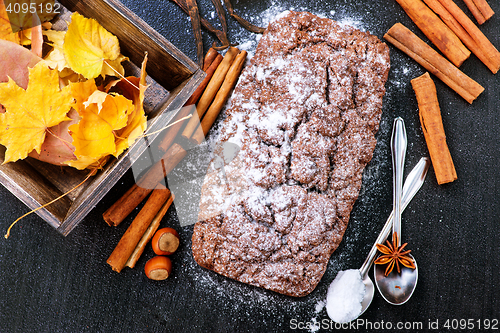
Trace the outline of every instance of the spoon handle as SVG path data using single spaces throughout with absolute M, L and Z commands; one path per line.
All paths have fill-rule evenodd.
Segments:
M 401 246 L 401 202 L 403 182 L 403 176 L 404 164 L 407 146 L 407 138 L 403 118 L 399 117 L 394 120 L 393 129 L 391 140 L 392 163 L 393 169 L 393 208 L 394 212 L 393 227 L 393 233 L 397 233 L 397 237 L 398 241 L 397 246 Z
M 404 184 L 401 202 L 401 211 L 403 211 L 421 187 L 424 182 L 427 172 L 430 166 L 430 161 L 428 157 L 423 157 L 407 176 Z M 364 278 L 374 261 L 377 253 L 377 249 L 376 244 L 381 244 L 387 239 L 391 231 L 393 222 L 394 211 L 392 211 L 387 220 L 383 228 L 371 249 L 367 257 L 360 270 L 362 278 Z

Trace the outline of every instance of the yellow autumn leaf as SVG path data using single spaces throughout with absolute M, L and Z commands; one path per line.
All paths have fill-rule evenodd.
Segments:
M 56 70 L 52 70 L 42 61 L 29 70 L 29 79 L 27 89 L 20 88 L 12 79 L 5 83 L 0 83 L 0 103 L 5 107 L 6 112 L 0 115 L 0 143 L 7 148 L 4 163 L 24 159 L 33 149 L 40 153 L 40 148 L 45 139 L 47 129 L 69 119 L 67 115 L 71 107 L 72 99 L 68 88 L 59 89 L 59 77 Z
M 101 112 L 104 106 L 104 104 L 110 95 L 109 95 L 105 92 L 98 90 L 94 92 L 93 92 L 83 104 L 87 109 L 91 104 L 96 104 L 98 108 L 98 111 Z
M 68 161 L 66 163 L 67 165 L 77 169 L 80 170 L 98 168 L 100 168 L 104 166 L 109 158 L 110 155 L 106 155 L 101 158 L 89 157 L 85 156 L 81 156 L 77 159 Z
M 96 20 L 86 18 L 76 12 L 71 15 L 71 21 L 68 27 L 64 40 L 63 49 L 65 58 L 71 69 L 88 79 L 95 78 L 103 71 L 103 66 L 108 66 L 109 62 L 115 61 L 120 55 L 120 50 L 118 38 L 113 35 L 101 26 Z
M 116 154 L 115 131 L 120 129 L 126 126 L 130 114 L 134 109 L 133 102 L 120 95 L 113 95 L 97 90 L 95 90 L 84 103 L 78 102 L 79 107 L 78 111 L 82 119 L 76 124 L 69 127 L 75 148 L 74 154 L 80 162 L 70 161 L 68 164 L 75 167 L 84 168 L 106 156 Z
M 61 78 L 70 78 L 75 72 L 70 67 L 65 57 L 63 48 L 66 31 L 44 30 L 43 33 L 47 38 L 50 44 L 53 48 L 44 58 L 49 64 L 50 68 L 59 68 Z M 123 76 L 125 73 L 124 67 L 121 63 L 129 59 L 121 54 L 114 60 L 108 60 L 106 65 L 102 66 L 102 70 L 100 74 L 104 77 L 107 75 L 112 76 Z

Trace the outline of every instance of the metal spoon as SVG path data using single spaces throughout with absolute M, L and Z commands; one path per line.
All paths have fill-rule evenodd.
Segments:
M 391 304 L 396 305 L 400 305 L 408 301 L 416 287 L 418 276 L 418 268 L 415 260 L 412 256 L 415 265 L 415 269 L 401 267 L 401 274 L 394 270 L 386 276 L 384 267 L 376 265 L 374 271 L 375 283 L 379 291 L 385 300 Z M 402 176 L 407 143 L 404 121 L 400 118 L 395 118 L 391 142 L 393 169 L 393 185 L 394 189 L 393 198 L 394 210 L 393 229 L 393 233 L 396 232 L 398 236 L 398 248 L 401 244 L 401 194 Z
M 387 239 L 391 232 L 393 224 L 394 212 L 392 211 L 363 264 L 359 270 L 364 284 L 366 288 L 365 294 L 362 303 L 362 309 L 360 315 L 364 313 L 371 303 L 374 296 L 374 285 L 368 274 L 368 272 L 376 257 L 378 251 L 376 245 L 382 243 Z M 430 160 L 424 156 L 408 175 L 404 184 L 401 202 L 401 210 L 404 211 L 404 210 L 423 184 L 430 165 Z

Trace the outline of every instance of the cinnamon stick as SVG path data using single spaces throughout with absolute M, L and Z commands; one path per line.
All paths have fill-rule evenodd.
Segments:
M 131 255 L 124 266 L 131 268 L 134 268 L 137 262 L 144 251 L 146 246 L 153 237 L 159 227 L 160 223 L 164 216 L 175 199 L 173 193 L 166 202 L 161 207 L 158 212 L 153 219 Z
M 151 192 L 153 187 L 165 177 L 187 154 L 186 149 L 178 143 L 173 143 L 167 150 L 160 160 L 154 164 L 140 180 L 135 184 L 114 204 L 103 214 L 105 221 L 111 225 L 117 225 L 123 221 L 142 201 Z M 224 76 L 214 81 L 216 70 L 206 89 L 208 96 L 204 93 L 201 97 L 206 99 L 204 108 L 207 108 L 214 98 L 224 81 L 234 59 L 240 53 L 238 49 L 231 47 L 227 52 L 224 58 L 228 63 L 228 52 L 231 59 L 231 63 L 225 71 Z M 210 127 L 217 116 L 212 115 L 208 118 L 213 120 L 205 120 L 203 125 L 208 132 L 207 126 Z M 184 130 L 183 134 L 188 134 L 189 139 L 194 131 L 199 124 L 199 120 L 196 120 L 194 130 Z M 233 78 L 232 81 L 237 81 L 237 78 Z M 236 72 L 233 68 L 232 73 Z M 240 64 L 243 65 L 244 61 Z
M 212 47 L 207 51 L 207 52 L 204 59 L 204 65 L 202 69 L 202 70 L 206 72 L 208 68 L 219 54 L 219 52 Z
M 471 104 L 485 89 L 457 68 L 403 25 L 400 23 L 395 23 L 384 36 L 385 39 L 414 59 L 431 73 L 435 75 L 467 101 Z
M 429 39 L 454 65 L 458 67 L 470 56 L 470 52 L 452 30 L 425 4 L 420 0 L 396 0 L 412 20 Z
M 117 201 L 103 213 L 103 218 L 106 223 L 111 226 L 117 226 L 142 202 L 161 179 L 166 174 L 163 169 L 165 163 L 164 158 L 173 159 L 173 162 L 184 157 L 179 154 L 178 148 L 168 151 L 180 131 L 186 122 L 179 122 L 169 128 L 159 146 L 165 153 L 161 160 L 158 162 L 136 183 Z M 222 61 L 221 56 L 218 52 L 214 50 L 220 56 L 215 58 L 212 62 L 213 67 L 209 71 L 214 71 Z M 184 113 L 189 113 L 193 109 L 185 107 L 181 110 L 176 118 L 180 119 L 184 117 Z M 198 124 L 199 120 L 197 118 L 194 124 Z M 207 76 L 214 76 L 212 74 L 207 73 Z M 196 98 L 190 101 L 195 101 Z
M 183 121 L 175 122 L 167 131 L 161 142 L 157 145 L 159 149 L 164 152 L 169 148 L 174 141 L 181 129 L 187 124 L 188 120 L 187 119 Z M 184 106 L 178 113 L 175 118 L 176 120 L 177 118 L 181 119 L 191 114 L 192 116 L 196 110 L 195 105 L 190 105 L 188 106 Z
M 186 156 L 187 152 L 178 144 L 173 144 L 162 157 L 159 161 L 152 165 L 145 175 L 136 183 L 114 204 L 103 214 L 104 220 L 110 225 L 117 226 L 132 212 L 167 174 L 174 169 L 177 164 Z
M 217 92 L 222 84 L 227 73 L 231 65 L 239 51 L 236 47 L 230 47 L 227 51 L 222 61 L 218 67 L 210 80 L 197 105 L 197 118 L 196 116 L 191 117 L 182 134 L 184 136 L 188 138 L 192 135 L 206 111 L 212 102 Z
M 118 226 L 153 190 L 163 178 L 165 174 L 164 169 L 165 166 L 163 158 L 157 162 L 132 186 L 122 197 L 103 213 L 103 218 L 108 225 L 113 226 Z M 175 158 L 171 152 L 168 158 Z
M 139 186 L 135 183 L 124 195 L 109 208 L 103 213 L 103 218 L 106 223 L 110 226 L 117 226 L 136 208 L 138 204 L 144 200 L 151 191 L 151 189 L 147 188 L 143 188 Z
M 488 39 L 460 8 L 451 0 L 424 0 L 441 18 L 455 33 L 472 52 L 495 74 L 500 68 L 500 53 Z
M 204 64 L 208 63 L 209 67 L 206 71 L 206 75 L 204 79 L 185 104 L 183 109 L 181 109 L 175 119 L 181 119 L 189 114 L 194 115 L 193 109 L 196 110 L 196 107 L 189 108 L 186 106 L 191 106 L 197 103 L 207 85 L 221 61 L 223 57 L 215 50 L 211 48 L 205 57 Z M 177 135 L 184 127 L 189 121 L 184 121 L 176 123 L 169 128 L 166 133 L 164 137 L 158 146 L 159 149 L 165 152 L 171 145 L 177 136 Z
M 489 5 L 486 0 L 464 0 L 464 2 L 471 12 L 472 14 L 475 18 L 479 25 L 483 24 L 484 23 L 494 15 L 494 12 Z
M 196 142 L 201 143 L 223 108 L 237 82 L 247 57 L 247 52 L 243 50 L 235 58 L 223 82 L 212 103 L 203 118 L 198 128 L 202 130 L 196 130 L 192 137 Z
M 197 103 L 201 97 L 207 86 L 214 74 L 216 70 L 222 61 L 223 60 L 223 56 L 219 54 L 218 54 L 215 59 L 214 58 L 210 65 L 205 72 L 206 72 L 206 76 L 202 82 L 188 100 L 189 101 L 186 101 L 185 105 L 192 105 Z
M 451 182 L 457 179 L 457 175 L 451 155 L 446 142 L 446 137 L 443 124 L 435 85 L 428 72 L 423 75 L 411 81 L 417 100 L 419 111 L 419 116 L 422 128 L 433 166 L 438 184 L 443 184 Z
M 159 210 L 164 204 L 170 196 L 170 191 L 162 185 L 158 185 L 146 202 L 144 206 L 130 225 L 111 254 L 107 261 L 114 271 L 119 272 L 124 268 L 127 261 L 128 260 L 153 219 Z

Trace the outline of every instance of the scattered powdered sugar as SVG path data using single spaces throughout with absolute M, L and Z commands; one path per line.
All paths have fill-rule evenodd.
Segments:
M 321 312 L 324 308 L 326 304 L 324 300 L 319 300 L 321 301 L 318 301 L 315 307 L 315 313 L 317 314 Z
M 326 309 L 329 316 L 334 322 L 343 323 L 349 322 L 357 318 L 360 314 L 362 310 L 361 301 L 362 303 L 365 293 L 365 286 L 363 283 L 360 272 L 356 268 L 344 271 L 340 271 L 329 287 L 326 300 Z
M 187 276 L 192 279 L 195 291 L 199 293 L 207 292 L 216 295 L 219 305 L 224 307 L 221 312 L 235 313 L 250 318 L 255 311 L 283 311 L 290 316 L 304 308 L 309 308 L 314 316 L 319 316 L 326 305 L 328 315 L 332 311 L 339 313 L 338 309 L 330 310 L 331 302 L 325 303 L 324 293 L 313 293 L 306 298 L 294 300 L 272 292 L 239 283 L 202 268 L 197 265 L 190 254 L 184 258 L 182 273 L 178 276 Z M 364 31 L 367 24 L 366 19 L 358 14 L 347 12 L 341 8 L 322 13 L 303 7 L 292 8 L 288 7 L 277 1 L 273 0 L 267 9 L 255 16 L 245 17 L 254 24 L 265 27 L 273 20 L 286 14 L 289 10 L 298 11 L 309 11 L 321 17 L 328 17 L 336 20 L 342 25 L 348 25 Z M 370 206 L 372 199 L 364 199 L 363 194 L 373 195 L 381 185 L 380 175 L 390 168 L 387 152 L 387 143 L 379 141 L 374 157 L 363 175 L 363 183 L 360 194 L 360 200 L 365 201 L 361 209 L 369 212 L 378 208 Z M 361 224 L 372 223 L 357 216 L 351 216 L 350 222 L 353 226 L 347 238 L 343 242 L 342 252 L 334 254 L 335 258 L 331 260 L 325 275 L 326 279 L 337 271 L 353 266 L 352 259 L 353 254 L 360 251 L 359 241 L 364 237 L 362 231 L 358 230 Z M 232 36 L 240 49 L 248 52 L 248 59 L 253 57 L 261 35 L 249 33 L 244 29 L 231 32 L 237 34 Z M 392 70 L 388 84 L 397 88 L 403 85 L 412 74 L 416 67 L 411 64 L 407 67 Z M 386 139 L 390 133 L 390 124 L 382 118 L 378 136 Z M 360 278 L 347 279 L 356 270 L 340 271 L 336 280 L 343 276 L 353 284 Z M 239 145 L 241 136 L 244 128 L 240 127 L 235 130 L 240 132 L 230 137 L 229 141 Z M 209 137 L 209 141 L 217 141 L 221 122 L 219 121 Z M 267 201 L 273 195 L 273 191 L 263 191 L 260 201 Z M 260 122 L 260 126 L 264 129 L 273 121 L 280 120 L 266 117 L 267 123 Z M 277 68 L 285 64 L 277 61 L 273 65 Z M 252 108 L 253 101 L 246 101 L 250 104 L 244 107 Z M 316 332 L 316 325 L 313 325 L 311 331 Z M 232 99 L 228 104 L 228 108 L 232 105 Z M 318 322 L 316 317 L 310 321 Z M 220 118 L 224 119 L 226 115 L 222 114 Z M 350 296 L 357 296 L 352 291 Z M 349 282 L 343 281 L 344 286 Z M 259 121 L 255 119 L 257 127 Z M 283 325 L 289 324 L 283 321 Z

